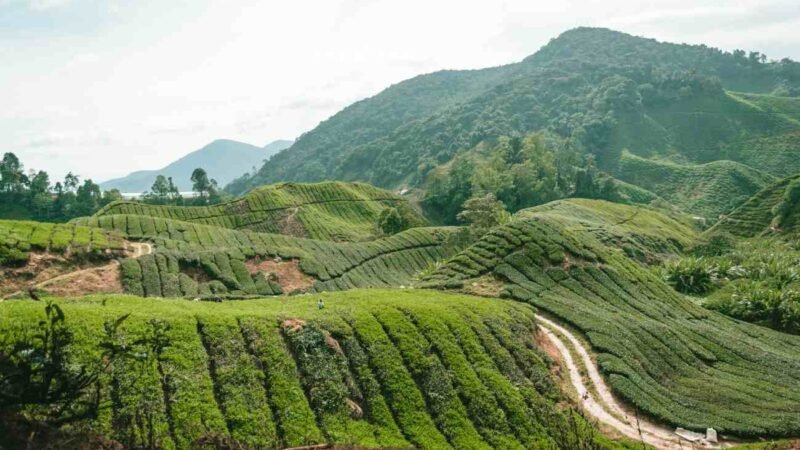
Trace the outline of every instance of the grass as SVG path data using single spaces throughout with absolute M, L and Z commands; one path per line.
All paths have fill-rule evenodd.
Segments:
M 76 426 L 109 436 L 127 445 L 154 445 L 160 448 L 185 449 L 202 436 L 221 435 L 249 448 L 273 448 L 321 443 L 389 448 L 527 448 L 556 445 L 568 419 L 555 404 L 561 398 L 552 388 L 548 367 L 532 340 L 535 325 L 532 308 L 521 303 L 413 290 L 356 290 L 345 293 L 218 304 L 169 299 L 152 300 L 129 296 L 100 296 L 57 300 L 76 339 L 69 350 L 76 363 L 95 368 L 103 364 L 101 343 L 110 341 L 131 347 L 135 354 L 146 354 L 142 336 L 160 335 L 162 345 L 148 357 L 117 360 L 101 375 L 99 410 Z M 43 315 L 41 302 L 9 301 L 0 304 L 0 331 L 4 346 L 32 332 Z M 126 314 L 130 315 L 110 338 L 104 324 Z M 617 448 L 617 444 L 597 437 L 598 448 Z M 325 309 L 317 309 L 317 298 L 324 299 Z
M 95 213 L 95 220 L 102 220 L 104 216 L 124 215 L 171 219 L 231 229 L 281 234 L 325 240 L 344 241 L 366 241 L 381 235 L 376 223 L 379 215 L 385 208 L 396 207 L 404 211 L 411 226 L 424 226 L 425 220 L 413 211 L 404 199 L 390 192 L 362 183 L 325 182 L 312 184 L 294 183 L 284 183 L 258 188 L 242 197 L 223 204 L 203 207 L 158 206 L 126 201 L 112 203 Z M 151 235 L 158 228 L 153 228 L 154 223 L 142 218 L 136 218 L 127 226 L 131 234 Z
M 744 436 L 792 436 L 800 433 L 800 424 L 795 420 L 800 402 L 800 359 L 796 350 L 799 338 L 733 320 L 697 305 L 677 293 L 626 253 L 609 234 L 625 237 L 624 224 L 606 229 L 597 218 L 607 214 L 605 203 L 584 201 L 581 207 L 598 209 L 593 222 L 578 214 L 550 214 L 548 208 L 528 211 L 509 224 L 496 228 L 476 243 L 449 260 L 426 279 L 429 287 L 469 290 L 470 280 L 489 274 L 501 279 L 505 286 L 502 296 L 529 303 L 553 315 L 582 332 L 598 354 L 598 363 L 615 392 L 644 413 L 670 424 L 701 431 L 711 426 L 723 433 Z M 640 220 L 651 222 L 650 229 L 656 230 L 655 224 L 668 224 L 671 220 L 654 211 L 648 211 Z M 662 230 L 662 242 L 670 242 L 670 235 L 680 234 L 681 226 L 677 223 Z M 623 217 L 634 217 L 635 207 L 615 205 Z

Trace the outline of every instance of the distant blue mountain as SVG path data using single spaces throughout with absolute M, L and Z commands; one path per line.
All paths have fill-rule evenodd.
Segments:
M 261 167 L 264 161 L 276 153 L 290 146 L 294 142 L 289 140 L 278 140 L 261 147 L 231 140 L 220 139 L 214 141 L 200 149 L 190 153 L 163 168 L 156 170 L 145 170 L 133 172 L 124 177 L 106 181 L 100 184 L 102 190 L 118 189 L 122 192 L 137 193 L 148 191 L 159 174 L 171 178 L 181 191 L 191 191 L 191 173 L 198 167 L 205 169 L 209 176 L 217 181 L 220 187 L 243 175 L 255 167 Z

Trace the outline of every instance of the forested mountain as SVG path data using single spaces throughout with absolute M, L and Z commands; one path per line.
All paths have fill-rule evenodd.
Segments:
M 704 46 L 663 43 L 606 29 L 580 28 L 563 33 L 535 54 L 516 64 L 474 71 L 446 71 L 420 76 L 392 86 L 379 94 L 348 107 L 303 136 L 290 148 L 274 156 L 249 182 L 230 187 L 232 192 L 241 192 L 258 185 L 281 180 L 312 181 L 326 179 L 361 180 L 385 187 L 425 184 L 431 171 L 482 142 L 543 130 L 564 141 L 564 146 L 580 154 L 593 153 L 599 168 L 624 180 L 624 167 L 617 164 L 624 148 L 641 157 L 666 159 L 688 165 L 726 159 L 737 161 L 781 177 L 800 169 L 799 148 L 795 137 L 800 124 L 793 114 L 797 100 L 789 97 L 800 93 L 800 64 L 789 60 L 770 62 L 759 52 L 736 51 L 729 53 Z
M 140 193 L 149 190 L 158 175 L 172 178 L 180 191 L 190 191 L 192 187 L 190 179 L 193 170 L 197 168 L 206 168 L 214 179 L 221 185 L 225 185 L 255 167 L 260 167 L 267 158 L 291 145 L 293 141 L 281 140 L 271 142 L 262 148 L 248 144 L 231 140 L 220 139 L 188 154 L 160 169 L 137 171 L 121 178 L 106 181 L 100 184 L 102 189 L 117 189 L 122 192 L 133 193 Z

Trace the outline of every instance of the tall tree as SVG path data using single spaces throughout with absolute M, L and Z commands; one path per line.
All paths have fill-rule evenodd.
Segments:
M 48 173 L 43 170 L 31 175 L 28 196 L 28 203 L 35 217 L 39 219 L 48 218 L 53 202 L 49 177 Z
M 0 162 L 0 192 L 9 192 L 18 193 L 23 190 L 26 179 L 23 166 L 15 154 L 10 152 L 5 154 Z
M 100 206 L 102 199 L 102 194 L 98 184 L 93 183 L 91 179 L 86 179 L 83 184 L 77 189 L 75 209 L 76 216 L 87 216 L 93 214 Z
M 193 191 L 198 193 L 199 203 L 203 204 L 207 204 L 216 197 L 218 196 L 217 191 L 217 184 L 215 180 L 209 179 L 206 171 L 201 168 L 196 168 L 191 175 L 191 180 L 193 184 Z

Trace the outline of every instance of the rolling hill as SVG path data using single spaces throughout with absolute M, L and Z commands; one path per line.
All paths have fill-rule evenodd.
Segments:
M 70 350 L 85 371 L 101 370 L 96 401 L 89 415 L 74 424 L 76 429 L 103 435 L 129 447 L 187 449 L 214 442 L 245 448 L 285 448 L 327 443 L 366 448 L 484 449 L 581 448 L 610 449 L 624 447 L 583 429 L 587 423 L 556 405 L 562 398 L 548 371 L 549 360 L 532 338 L 536 331 L 533 309 L 524 304 L 418 291 L 357 291 L 322 296 L 326 309 L 317 310 L 316 299 L 304 298 L 214 304 L 167 300 L 154 301 L 122 296 L 58 301 L 73 339 Z M 5 336 L 24 336 L 24 325 L 43 317 L 41 305 L 28 301 L 0 307 L 0 331 Z M 107 349 L 114 345 L 123 352 L 127 344 L 136 358 L 112 357 Z M 158 332 L 158 344 L 147 338 Z
M 210 178 L 214 179 L 222 186 L 250 171 L 254 167 L 260 167 L 266 159 L 291 145 L 292 141 L 281 140 L 272 142 L 261 148 L 252 145 L 230 140 L 221 139 L 212 142 L 202 148 L 188 154 L 160 169 L 138 171 L 121 178 L 109 180 L 99 184 L 102 190 L 117 189 L 124 193 L 141 193 L 149 190 L 158 175 L 171 176 L 181 192 L 191 191 L 192 185 L 190 180 L 193 170 L 197 168 L 204 168 L 209 174 Z
M 728 213 L 765 187 L 775 182 L 776 178 L 766 173 L 737 162 L 720 160 L 702 164 L 686 165 L 646 159 L 625 152 L 620 158 L 617 172 L 622 180 L 650 191 L 674 205 L 680 205 L 686 212 L 708 219 L 712 224 L 723 214 Z
M 405 199 L 396 194 L 361 183 L 324 182 L 315 184 L 285 183 L 258 188 L 244 196 L 226 203 L 205 207 L 157 206 L 125 201 L 112 203 L 98 211 L 90 222 L 93 226 L 104 217 L 121 214 L 167 218 L 234 229 L 241 229 L 328 240 L 359 241 L 369 240 L 379 235 L 378 218 L 381 212 L 391 207 L 399 209 L 408 222 L 408 226 L 421 226 L 426 221 L 410 207 Z
M 800 358 L 796 351 L 800 338 L 734 320 L 705 309 L 677 293 L 637 262 L 618 240 L 634 219 L 645 227 L 630 225 L 634 229 L 651 229 L 643 236 L 662 236 L 657 240 L 628 239 L 654 251 L 683 233 L 680 226 L 654 211 L 619 204 L 609 211 L 603 203 L 592 206 L 601 212 L 586 214 L 587 204 L 562 204 L 556 207 L 527 211 L 508 224 L 495 229 L 430 274 L 422 286 L 470 292 L 478 279 L 497 278 L 496 295 L 526 302 L 582 332 L 597 353 L 597 363 L 616 393 L 643 412 L 669 424 L 697 430 L 714 429 L 741 436 L 774 435 L 794 436 L 800 433 L 800 423 L 796 419 L 800 410 Z
M 745 238 L 780 231 L 775 228 L 771 228 L 777 215 L 776 208 L 782 201 L 790 184 L 799 180 L 800 176 L 793 176 L 778 181 L 768 186 L 754 195 L 739 207 L 729 214 L 721 218 L 707 233 L 711 235 L 722 232 Z M 793 209 L 782 231 L 791 231 L 800 224 L 800 211 Z

